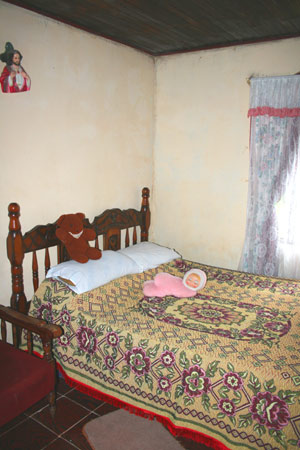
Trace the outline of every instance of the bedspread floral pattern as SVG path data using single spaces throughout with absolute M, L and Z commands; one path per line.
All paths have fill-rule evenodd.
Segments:
M 155 297 L 151 298 L 145 297 L 140 301 L 140 311 L 144 312 L 150 316 L 162 321 L 175 324 L 181 327 L 192 329 L 234 339 L 255 340 L 263 340 L 266 345 L 272 346 L 274 340 L 276 341 L 290 330 L 292 313 L 288 312 L 281 313 L 279 309 L 258 306 L 252 303 L 238 302 L 235 300 L 226 299 L 226 306 L 223 299 L 199 293 L 193 298 L 197 300 L 193 301 L 186 299 L 180 299 L 173 297 L 161 298 Z
M 174 424 L 210 435 L 230 448 L 271 449 L 300 448 L 300 282 L 267 278 L 205 266 L 187 261 L 178 260 L 145 273 L 124 277 L 94 291 L 77 296 L 58 281 L 48 280 L 41 285 L 32 301 L 31 314 L 61 325 L 65 333 L 57 340 L 54 350 L 57 360 L 67 374 L 85 384 L 138 407 L 169 418 Z M 159 271 L 168 271 L 174 275 L 181 276 L 193 266 L 207 272 L 207 286 L 192 299 L 156 298 L 142 297 L 142 282 L 153 277 Z

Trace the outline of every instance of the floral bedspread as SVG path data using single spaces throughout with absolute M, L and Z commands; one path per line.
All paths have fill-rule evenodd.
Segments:
M 44 280 L 32 300 L 30 314 L 63 326 L 64 334 L 54 343 L 54 354 L 60 366 L 68 377 L 141 410 L 170 420 L 174 426 L 198 432 L 211 437 L 230 449 L 272 449 L 300 448 L 300 282 L 259 276 L 212 267 L 184 260 L 177 260 L 146 272 L 117 279 L 100 288 L 81 295 L 74 294 L 63 284 L 54 280 Z M 195 297 L 179 299 L 174 297 L 144 297 L 142 289 L 144 281 L 152 279 L 159 272 L 166 272 L 182 277 L 190 268 L 199 268 L 207 274 L 207 284 Z

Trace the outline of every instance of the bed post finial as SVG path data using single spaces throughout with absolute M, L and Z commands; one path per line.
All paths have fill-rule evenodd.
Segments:
M 141 239 L 141 241 L 148 241 L 148 232 L 150 224 L 150 213 L 149 202 L 150 192 L 149 188 L 145 187 L 142 190 L 142 204 L 141 208 L 142 216 Z
M 27 300 L 24 292 L 23 277 L 23 269 L 22 265 L 24 257 L 23 240 L 19 218 L 20 214 L 20 206 L 16 203 L 10 203 L 8 208 L 9 216 L 9 231 L 7 239 L 7 252 L 8 258 L 11 264 L 12 286 L 11 307 L 26 314 L 27 312 Z

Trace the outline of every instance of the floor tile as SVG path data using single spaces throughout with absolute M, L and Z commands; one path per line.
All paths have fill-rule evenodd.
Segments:
M 81 392 L 76 390 L 73 390 L 66 394 L 66 397 L 80 404 L 90 410 L 93 410 L 104 404 L 104 402 L 100 400 L 98 400 Z
M 118 408 L 114 406 L 107 403 L 103 403 L 103 404 L 99 406 L 99 407 L 94 410 L 94 414 L 95 413 L 99 415 L 103 415 L 114 411 L 118 409 Z
M 86 417 L 81 421 L 73 427 L 64 433 L 63 433 L 61 437 L 65 439 L 69 442 L 73 444 L 82 450 L 91 450 L 91 447 L 85 437 L 82 431 L 85 424 L 98 417 L 98 415 L 92 413 Z
M 0 437 L 0 448 L 7 450 L 39 450 L 52 441 L 56 438 L 55 434 L 36 421 L 30 418 L 27 418 L 16 427 L 1 436 Z
M 44 408 L 48 406 L 49 405 L 48 398 L 46 397 L 41 400 L 26 410 L 24 414 L 27 416 L 30 416 Z
M 75 389 L 74 388 L 74 387 L 69 386 L 62 377 L 58 377 L 58 380 L 56 388 L 58 396 L 59 396 L 59 394 L 65 395 L 67 393 Z
M 65 397 L 60 397 L 57 401 L 56 413 L 54 420 L 51 418 L 49 406 L 43 409 L 32 416 L 36 420 L 55 432 L 55 433 L 60 434 L 75 424 L 83 418 L 89 414 L 89 411 L 71 400 Z
M 208 447 L 203 444 L 199 443 L 189 439 L 181 437 L 176 438 L 176 439 L 182 446 L 185 450 L 213 450 L 212 448 Z
M 0 427 L 0 436 L 4 433 L 13 428 L 14 428 L 22 422 L 27 419 L 27 416 L 25 414 L 21 414 L 9 422 Z
M 72 445 L 72 444 L 61 438 L 58 438 L 55 440 L 47 446 L 42 449 L 45 450 L 74 450 L 78 448 Z
M 84 425 L 95 418 L 117 410 L 118 408 L 88 396 L 68 386 L 63 379 L 59 379 L 58 388 L 57 408 L 54 422 L 51 417 L 47 399 L 42 400 L 14 419 L 0 428 L 0 449 L 11 450 L 92 450 L 82 431 Z M 185 438 L 180 437 L 176 438 L 185 450 L 212 450 L 201 444 Z

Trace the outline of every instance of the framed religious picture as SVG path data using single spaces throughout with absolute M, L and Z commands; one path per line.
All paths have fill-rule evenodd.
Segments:
M 13 93 L 29 91 L 31 86 L 31 81 L 29 76 L 21 64 L 22 58 L 20 51 L 16 50 L 10 42 L 5 43 L 5 50 L 0 56 L 0 60 L 5 63 L 4 67 L 1 74 L 0 81 L 3 94 L 4 93 Z

